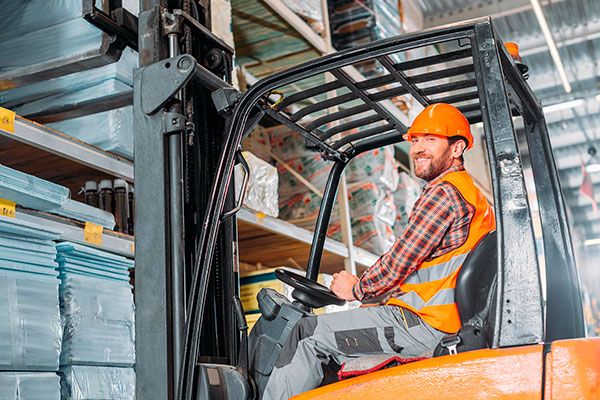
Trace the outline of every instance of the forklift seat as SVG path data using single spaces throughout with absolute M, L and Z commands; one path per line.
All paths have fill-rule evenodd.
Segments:
M 491 231 L 483 237 L 469 254 L 465 260 L 458 275 L 455 290 L 455 299 L 463 325 L 468 322 L 478 314 L 487 311 L 488 301 L 492 286 L 497 274 L 497 236 L 496 231 Z M 487 317 L 487 315 L 479 315 L 482 317 Z
M 455 299 L 462 322 L 462 326 L 458 333 L 445 336 L 434 351 L 434 356 L 438 356 L 460 352 L 487 348 L 491 342 L 493 330 L 492 321 L 490 315 L 495 297 L 496 289 L 497 265 L 497 235 L 495 230 L 484 236 L 466 258 L 458 275 L 455 290 Z

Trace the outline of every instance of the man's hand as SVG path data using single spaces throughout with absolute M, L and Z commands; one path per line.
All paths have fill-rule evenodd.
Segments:
M 347 301 L 352 301 L 356 300 L 353 294 L 352 290 L 355 284 L 359 281 L 358 277 L 346 271 L 340 271 L 340 272 L 333 274 L 333 280 L 330 287 L 334 294 L 340 298 Z

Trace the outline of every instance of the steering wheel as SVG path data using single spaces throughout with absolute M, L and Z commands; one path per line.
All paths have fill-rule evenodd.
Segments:
M 345 304 L 345 300 L 338 298 L 330 289 L 323 285 L 298 274 L 285 269 L 279 268 L 275 270 L 275 276 L 283 282 L 291 286 L 296 289 L 292 293 L 292 297 L 301 303 L 312 308 L 319 308 L 328 305 L 341 305 Z

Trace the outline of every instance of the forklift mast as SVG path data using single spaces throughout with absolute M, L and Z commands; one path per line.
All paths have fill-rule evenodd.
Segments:
M 226 130 L 226 120 L 218 115 L 210 93 L 231 83 L 233 49 L 210 32 L 210 3 L 187 0 L 148 0 L 141 2 L 139 21 L 139 40 L 140 68 L 134 73 L 134 94 L 135 170 L 136 200 L 140 205 L 136 212 L 136 262 L 139 270 L 136 279 L 137 329 L 136 333 L 137 359 L 137 398 L 174 399 L 185 345 L 185 324 L 200 235 L 203 229 L 204 212 L 210 199 L 206 188 L 211 186 L 217 170 Z M 233 216 L 220 224 L 206 296 L 209 300 L 204 316 L 202 338 L 197 349 L 198 361 L 226 364 L 235 363 L 238 350 L 238 330 L 231 301 L 239 293 L 235 249 L 237 238 L 236 222 Z M 224 210 L 233 209 L 233 182 L 230 182 Z M 200 70 L 207 71 L 209 82 L 198 78 Z

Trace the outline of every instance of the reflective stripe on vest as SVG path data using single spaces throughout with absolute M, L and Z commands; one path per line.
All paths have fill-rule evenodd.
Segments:
M 407 303 L 412 305 L 414 310 L 418 311 L 422 309 L 427 306 L 435 306 L 453 304 L 454 302 L 454 288 L 450 288 L 446 289 L 439 290 L 427 303 L 422 299 L 417 292 L 413 291 L 407 293 L 401 296 L 401 299 Z
M 457 332 L 461 325 L 460 316 L 454 299 L 456 280 L 462 266 L 468 254 L 484 235 L 495 229 L 495 222 L 493 210 L 481 193 L 475 186 L 467 171 L 458 171 L 447 174 L 439 182 L 449 182 L 457 189 L 465 201 L 474 207 L 474 213 L 470 222 L 468 237 L 462 245 L 450 252 L 423 263 L 400 286 L 402 294 L 389 300 L 388 304 L 397 305 L 408 309 L 419 315 L 428 324 L 441 331 L 451 333 Z
M 468 254 L 469 253 L 460 254 L 452 258 L 448 261 L 440 264 L 431 266 L 428 268 L 423 268 L 415 271 L 406 279 L 405 283 L 415 284 L 437 280 L 440 280 L 447 277 L 461 267 Z

